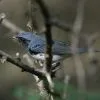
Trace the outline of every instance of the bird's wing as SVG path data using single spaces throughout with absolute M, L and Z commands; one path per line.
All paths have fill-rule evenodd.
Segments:
M 54 54 L 60 55 L 71 54 L 71 52 L 69 44 L 68 44 L 64 42 L 58 41 L 54 41 L 53 48 L 52 49 Z
M 34 54 L 35 53 L 44 53 L 45 48 L 45 44 L 46 45 L 44 40 L 42 39 L 44 38 L 37 37 L 33 39 L 30 43 L 28 47 L 29 51 Z
M 32 53 L 44 53 L 45 52 L 46 42 L 45 38 L 43 37 L 38 36 L 33 39 L 32 40 L 29 45 L 28 48 L 31 52 Z M 69 44 L 65 43 L 66 42 L 56 41 L 52 41 L 53 45 L 52 46 L 52 53 L 56 55 L 61 55 L 70 54 L 71 52 Z
M 54 41 L 53 49 L 53 53 L 59 55 L 72 55 L 71 45 L 68 43 L 67 43 L 60 41 Z M 78 53 L 83 53 L 87 52 L 88 49 L 86 48 L 80 48 L 79 46 L 78 51 Z

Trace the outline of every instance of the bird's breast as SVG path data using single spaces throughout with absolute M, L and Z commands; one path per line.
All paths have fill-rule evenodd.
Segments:
M 33 57 L 33 58 L 37 60 L 40 60 L 45 61 L 45 59 L 46 55 L 43 53 L 39 53 L 31 56 Z M 53 55 L 52 58 L 53 63 L 54 62 L 58 61 L 62 59 L 62 56 L 58 55 Z

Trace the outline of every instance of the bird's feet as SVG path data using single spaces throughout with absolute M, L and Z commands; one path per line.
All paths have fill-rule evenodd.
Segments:
M 56 72 L 59 68 L 60 70 L 60 67 L 61 63 L 56 61 L 57 62 L 53 62 L 52 65 L 52 72 Z M 39 68 L 43 68 L 44 66 L 44 61 L 38 60 L 34 60 L 35 65 L 38 65 Z

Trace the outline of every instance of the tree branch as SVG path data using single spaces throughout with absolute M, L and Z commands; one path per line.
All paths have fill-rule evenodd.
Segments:
M 60 28 L 65 31 L 68 32 L 72 31 L 72 25 L 67 24 L 63 22 L 62 21 L 57 19 L 58 18 L 51 18 L 49 21 L 49 22 L 52 26 L 56 26 L 56 27 Z
M 52 69 L 51 71 L 52 65 L 52 39 L 51 28 L 51 24 L 49 23 L 50 17 L 49 11 L 48 11 L 47 7 L 43 1 L 44 0 L 36 0 L 36 1 L 40 7 L 40 9 L 43 15 L 44 19 L 45 26 L 46 30 L 45 30 L 46 44 L 47 44 L 46 47 L 46 54 L 45 59 L 46 59 L 44 63 L 44 65 L 45 75 L 47 79 L 48 84 L 47 88 L 48 87 L 50 88 L 45 90 L 50 90 L 51 93 L 50 93 L 50 98 L 53 99 L 54 98 L 52 94 L 51 94 L 53 91 L 54 93 L 54 83 L 52 82 L 51 73 Z
M 44 2 L 42 1 L 44 0 L 36 0 L 36 1 L 39 5 L 44 18 L 46 30 L 45 29 L 46 43 L 47 43 L 46 50 L 46 64 L 47 72 L 50 72 L 51 70 L 52 56 L 52 40 L 51 29 L 51 25 L 52 24 L 48 23 L 50 19 L 50 15 L 46 6 Z
M 78 0 L 77 12 L 75 21 L 73 26 L 73 30 L 72 43 L 72 49 L 73 57 L 76 67 L 75 66 L 76 70 L 76 73 L 78 85 L 79 89 L 85 89 L 86 88 L 85 79 L 85 72 L 83 68 L 83 66 L 78 53 L 77 51 L 78 51 L 79 36 L 79 35 L 81 31 L 83 23 L 84 14 L 84 10 L 85 0 Z
M 1 60 L 3 56 L 4 57 L 6 58 L 6 61 L 10 62 L 10 63 L 15 65 L 20 68 L 24 71 L 28 72 L 37 76 L 41 78 L 43 78 L 44 77 L 42 73 L 43 72 L 40 72 L 37 70 L 33 68 L 32 68 L 18 60 L 18 59 L 13 57 L 6 53 L 0 50 L 0 56 Z
M 0 16 L 0 24 L 1 24 L 12 31 L 13 32 L 18 33 L 24 31 L 23 29 L 22 31 L 22 29 L 18 27 L 10 21 L 4 17 L 2 17 L 6 15 L 3 13 L 1 13 Z M 72 31 L 72 25 L 67 24 L 56 18 L 52 18 L 47 22 L 53 26 L 55 26 L 62 29 L 63 30 L 67 32 Z M 35 19 L 32 21 L 32 25 L 35 29 L 36 31 L 37 29 L 37 27 Z M 30 25 L 27 26 L 30 27 Z M 34 22 L 34 26 L 33 24 Z M 32 30 L 33 30 L 33 29 L 32 28 Z
M 24 30 L 18 27 L 7 19 L 4 17 L 6 17 L 5 13 L 1 13 L 0 16 L 0 24 L 11 30 L 11 31 L 15 33 L 19 33 L 24 32 Z
M 27 26 L 29 29 L 29 30 L 33 32 L 38 30 L 38 27 L 36 19 L 36 8 L 34 6 L 34 1 L 32 0 L 28 0 L 28 14 L 27 18 L 28 16 L 28 21 Z

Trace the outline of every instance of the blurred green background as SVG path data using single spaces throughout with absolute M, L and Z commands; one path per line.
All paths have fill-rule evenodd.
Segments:
M 32 75 L 26 72 L 22 73 L 20 69 L 13 65 L 6 62 L 5 64 L 1 64 L 0 62 L 0 100 L 18 100 L 16 96 L 16 91 L 18 91 L 22 94 L 23 90 L 28 91 L 29 88 L 29 91 L 35 91 L 36 89 L 36 85 Z M 26 24 L 28 20 L 27 19 L 26 15 L 28 10 L 28 6 L 27 4 L 28 0 L 1 0 L 0 3 L 0 13 L 4 12 L 7 16 L 7 18 L 20 27 L 26 30 L 27 30 Z M 44 0 L 46 3 L 49 9 L 51 16 L 55 18 L 57 17 L 59 19 L 68 24 L 72 24 L 75 18 L 76 13 L 77 1 L 78 0 Z M 85 7 L 85 13 L 84 22 L 82 30 L 82 34 L 90 34 L 95 32 L 99 32 L 100 22 L 100 0 L 87 0 Z M 81 59 L 82 59 L 86 74 L 87 92 L 90 93 L 99 94 L 100 88 L 100 64 L 99 62 L 97 66 L 91 66 L 89 63 L 87 53 L 82 55 L 81 54 Z M 0 24 L 0 49 L 14 56 L 16 52 L 25 53 L 24 48 L 19 44 L 11 39 L 14 34 L 4 27 L 3 28 Z M 71 77 L 70 82 L 71 86 L 77 87 L 76 86 L 76 81 L 75 66 L 72 58 L 69 58 L 64 61 L 64 65 L 65 73 L 69 74 Z M 55 27 L 53 27 L 52 30 L 53 38 L 56 39 L 64 41 L 70 40 L 70 32 L 66 32 L 62 30 Z M 44 28 L 43 23 L 43 19 L 39 9 L 37 9 L 35 13 L 36 13 L 36 20 L 38 24 L 38 30 L 40 31 Z M 99 43 L 100 43 L 99 39 L 98 39 L 95 44 L 96 49 L 97 48 L 100 48 Z M 96 55 L 99 60 L 100 55 L 98 52 Z M 99 98 L 94 96 L 94 97 L 96 100 L 100 100 L 100 96 Z M 34 2 L 34 6 L 38 8 L 38 7 Z M 73 96 L 76 93 L 78 92 L 73 92 Z M 16 90 L 16 88 L 19 89 L 21 90 Z M 91 97 L 92 99 L 90 100 L 95 100 Z M 28 100 L 32 100 L 30 99 L 25 99 Z M 70 100 L 74 100 L 76 99 L 72 99 Z M 71 89 L 74 90 L 74 89 L 75 88 Z

